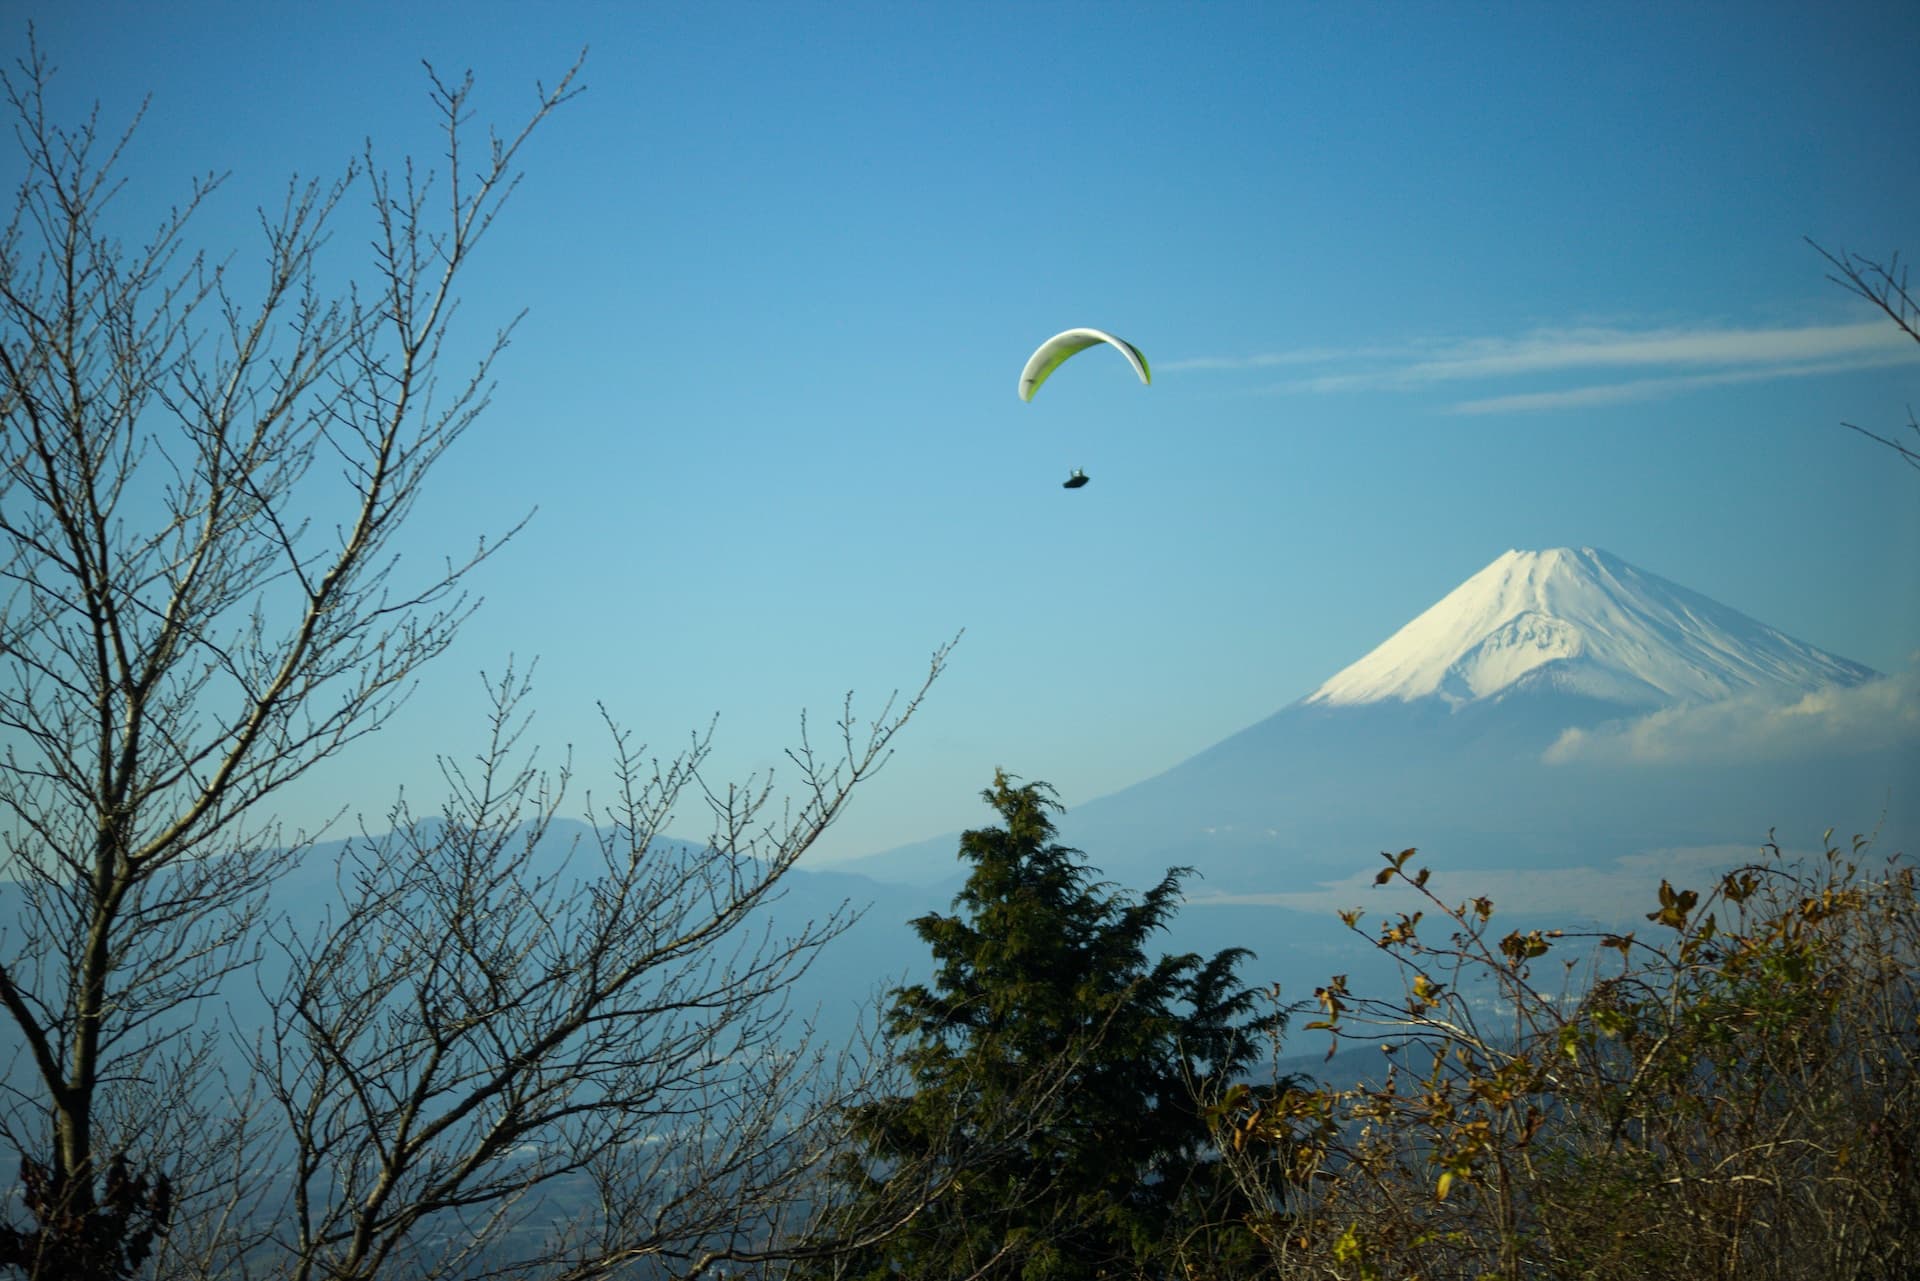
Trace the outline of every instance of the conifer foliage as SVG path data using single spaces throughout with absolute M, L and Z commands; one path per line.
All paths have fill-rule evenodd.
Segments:
M 1171 1275 L 1193 1250 L 1219 1248 L 1213 1224 L 1241 1221 L 1251 1206 L 1224 1204 L 1228 1189 L 1194 1100 L 1251 1065 L 1282 1016 L 1255 1014 L 1259 993 L 1239 986 L 1235 974 L 1245 949 L 1150 958 L 1147 947 L 1176 911 L 1185 869 L 1175 869 L 1137 901 L 1094 876 L 1077 851 L 1055 843 L 1053 790 L 999 773 L 984 796 L 1003 824 L 964 833 L 959 853 L 973 868 L 952 915 L 930 914 L 912 923 L 938 962 L 934 982 L 895 990 L 886 1025 L 913 1092 L 865 1103 L 851 1116 L 861 1151 L 840 1169 L 858 1208 L 898 1193 L 887 1184 L 937 1164 L 945 1169 L 920 1213 L 849 1270 L 859 1276 L 1072 1278 Z

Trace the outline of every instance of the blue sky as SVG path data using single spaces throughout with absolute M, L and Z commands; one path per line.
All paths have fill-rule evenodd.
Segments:
M 487 606 L 392 727 L 285 798 L 295 822 L 342 804 L 377 815 L 397 782 L 434 796 L 432 757 L 478 734 L 478 671 L 538 655 L 537 739 L 573 746 L 582 788 L 604 777 L 596 700 L 662 750 L 719 714 L 717 769 L 735 775 L 776 763 L 803 707 L 830 714 L 848 688 L 870 709 L 962 627 L 967 634 L 896 759 L 820 852 L 857 855 L 972 824 L 994 766 L 1054 781 L 1071 805 L 1152 775 L 1301 696 L 1507 548 L 1597 545 L 1822 647 L 1888 671 L 1920 647 L 1920 488 L 1912 471 L 1838 423 L 1899 431 L 1920 394 L 1920 351 L 1831 283 L 1803 237 L 1872 255 L 1920 251 L 1911 50 L 1920 46 L 1920 7 L 1799 5 L 761 4 L 6 4 L 9 49 L 34 22 L 69 119 L 96 99 L 110 124 L 153 97 L 126 164 L 128 213 L 177 200 L 194 173 L 228 172 L 197 239 L 248 255 L 253 205 L 277 200 L 289 175 L 337 172 L 369 136 L 383 160 L 439 156 L 420 60 L 478 76 L 480 116 L 508 127 L 586 46 L 586 90 L 533 139 L 522 185 L 465 282 L 463 310 L 475 342 L 525 307 L 492 409 L 446 462 L 405 543 L 410 557 L 458 551 L 537 506 L 529 528 L 478 576 Z M 1155 385 L 1143 390 L 1112 353 L 1087 352 L 1023 405 L 1014 382 L 1033 345 L 1074 324 L 1123 333 L 1155 362 Z M 367 267 L 344 232 L 333 253 L 341 282 Z M 1071 466 L 1095 478 L 1074 494 L 1058 487 Z

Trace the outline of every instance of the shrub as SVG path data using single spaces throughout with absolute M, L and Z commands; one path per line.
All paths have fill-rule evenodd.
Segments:
M 1769 841 L 1760 860 L 1727 873 L 1703 894 L 1661 882 L 1647 928 L 1619 934 L 1497 928 L 1490 900 L 1444 901 L 1410 849 L 1388 857 L 1375 882 L 1405 884 L 1422 905 L 1365 932 L 1357 909 L 1342 918 L 1394 957 L 1406 982 L 1394 997 L 1356 995 L 1338 975 L 1315 993 L 1316 1027 L 1341 1045 L 1377 1041 L 1388 1054 L 1379 1079 L 1350 1088 L 1237 1089 L 1217 1099 L 1211 1116 L 1239 1172 L 1269 1178 L 1276 1162 L 1297 1188 L 1286 1216 L 1255 1225 L 1281 1277 L 1396 1278 L 1895 1278 L 1911 1274 L 1920 1215 L 1919 1002 L 1920 922 L 1913 865 L 1874 857 L 1865 838 L 1839 848 L 1828 837 L 1823 854 L 1794 860 Z M 1447 941 L 1427 939 L 1438 922 Z

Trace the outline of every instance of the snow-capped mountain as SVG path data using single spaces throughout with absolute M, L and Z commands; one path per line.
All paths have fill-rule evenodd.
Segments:
M 1517 689 L 1547 689 L 1638 709 L 1713 701 L 1768 686 L 1805 692 L 1831 685 L 1851 685 L 1873 677 L 1871 670 L 1793 639 L 1739 612 L 1595 548 L 1509 551 L 1475 574 L 1371 652 L 1321 685 L 1303 703 L 1333 706 L 1436 698 L 1452 705 L 1499 697 Z
M 1825 831 L 1874 833 L 1876 856 L 1920 851 L 1920 735 L 1896 709 L 1906 685 L 1803 643 L 1698 593 L 1592 549 L 1506 552 L 1317 690 L 1165 771 L 1113 794 L 1070 806 L 1059 830 L 1107 880 L 1139 890 L 1177 866 L 1196 870 L 1166 946 L 1171 950 L 1247 946 L 1259 956 L 1246 970 L 1298 996 L 1340 972 L 1361 989 L 1399 986 L 1376 947 L 1345 932 L 1334 909 L 1388 910 L 1371 887 L 1381 852 L 1416 847 L 1449 902 L 1487 894 L 1517 926 L 1640 924 L 1662 878 L 1704 890 L 1720 869 L 1752 858 L 1771 833 L 1789 850 L 1809 848 Z M 959 879 L 954 833 L 858 861 L 847 869 L 914 885 L 942 902 Z M 1045 760 L 997 760 L 1023 777 L 1048 779 L 1057 766 Z
M 1784 837 L 1880 827 L 1890 841 L 1920 830 L 1920 740 L 1820 729 L 1818 708 L 1876 678 L 1869 668 L 1806 644 L 1701 594 L 1594 549 L 1505 552 L 1319 689 L 1152 778 L 1070 809 L 1061 831 L 1100 868 L 1127 883 L 1147 884 L 1172 864 L 1198 867 L 1211 890 L 1253 892 L 1350 872 L 1380 851 L 1413 845 L 1478 866 L 1545 868 L 1590 864 L 1649 849 L 1724 843 L 1750 849 L 1776 827 Z M 883 879 L 950 875 L 955 842 L 949 836 L 853 865 Z M 1048 761 L 1004 761 L 1022 776 L 1049 778 Z

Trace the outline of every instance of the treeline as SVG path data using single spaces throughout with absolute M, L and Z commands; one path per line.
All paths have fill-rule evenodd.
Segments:
M 1483 1278 L 1895 1278 L 1913 1275 L 1920 1222 L 1920 914 L 1912 863 L 1874 857 L 1863 839 L 1796 861 L 1772 845 L 1704 890 L 1650 885 L 1646 927 L 1613 935 L 1507 927 L 1488 899 L 1444 900 L 1412 850 L 1387 857 L 1376 883 L 1409 889 L 1423 905 L 1366 928 L 1357 909 L 1345 923 L 1394 958 L 1405 981 L 1397 993 L 1355 993 L 1336 975 L 1300 1010 L 1235 982 L 1243 952 L 1147 959 L 1147 937 L 1171 912 L 1177 871 L 1136 903 L 1100 890 L 1074 853 L 1051 843 L 1045 788 L 998 779 L 988 794 L 1005 824 L 963 838 L 974 871 L 951 916 L 916 922 L 940 965 L 936 985 L 896 992 L 889 1025 L 907 1091 L 855 1109 L 837 1179 L 852 1196 L 829 1226 L 881 1203 L 938 1154 L 940 1171 L 897 1231 L 810 1274 L 875 1278 Z M 1357 1083 L 1325 1084 L 1275 1071 L 1290 1013 L 1337 1048 L 1377 1045 L 1379 1066 Z
M 1305 1003 L 1242 982 L 1246 951 L 1158 955 L 1153 943 L 1179 908 L 1182 868 L 1139 896 L 1102 882 L 1081 853 L 1056 843 L 1051 789 L 999 774 L 984 795 L 998 821 L 960 838 L 969 875 L 951 910 L 912 922 L 935 962 L 931 980 L 891 991 L 871 1040 L 844 1057 L 800 1054 L 772 1035 L 781 984 L 816 941 L 733 953 L 781 977 L 746 986 L 651 981 L 615 1011 L 625 1039 L 581 1035 L 573 1048 L 610 1059 L 600 1073 L 563 1056 L 489 1100 L 478 1131 L 449 1127 L 442 1090 L 489 1072 L 517 1081 L 503 1056 L 434 1043 L 387 989 L 357 1007 L 344 941 L 330 955 L 336 1015 L 415 1028 L 414 1038 L 342 1046 L 333 1068 L 359 1092 L 415 1099 L 414 1113 L 368 1106 L 347 1126 L 341 1100 L 307 1085 L 341 1115 L 291 1130 L 292 1174 L 211 1173 L 201 1151 L 116 1156 L 90 1214 L 62 1209 L 43 1164 L 27 1158 L 21 1203 L 32 1225 L 0 1229 L 0 1265 L 30 1277 L 725 1277 L 1019 1281 L 1460 1278 L 1899 1278 L 1911 1275 L 1920 1190 L 1913 1161 L 1920 1141 L 1920 909 L 1911 862 L 1874 856 L 1864 839 L 1795 860 L 1771 844 L 1704 890 L 1651 885 L 1643 928 L 1581 935 L 1511 925 L 1487 898 L 1447 899 L 1412 849 L 1386 857 L 1375 881 L 1421 904 L 1368 923 L 1358 909 L 1341 914 L 1352 931 L 1393 958 L 1405 980 L 1396 992 L 1357 992 L 1335 975 Z M 510 883 L 524 838 L 482 828 L 428 852 L 436 865 L 461 848 Z M 1278 1069 L 1324 1035 L 1328 1060 L 1365 1047 L 1377 1064 L 1345 1081 Z M 427 936 L 466 929 L 449 899 L 428 897 Z M 371 1052 L 389 1045 L 466 1064 L 465 1076 Z M 569 1106 L 538 1088 L 566 1079 L 591 1130 L 563 1124 Z M 312 994 L 275 1034 L 310 1037 Z M 350 1179 L 349 1195 L 314 1196 L 317 1170 Z M 355 1258 L 352 1228 L 382 1247 Z M 348 1144 L 354 1160 L 332 1165 L 328 1142 Z M 381 860 L 420 870 L 390 842 Z M 691 997 L 724 998 L 704 1015 Z

